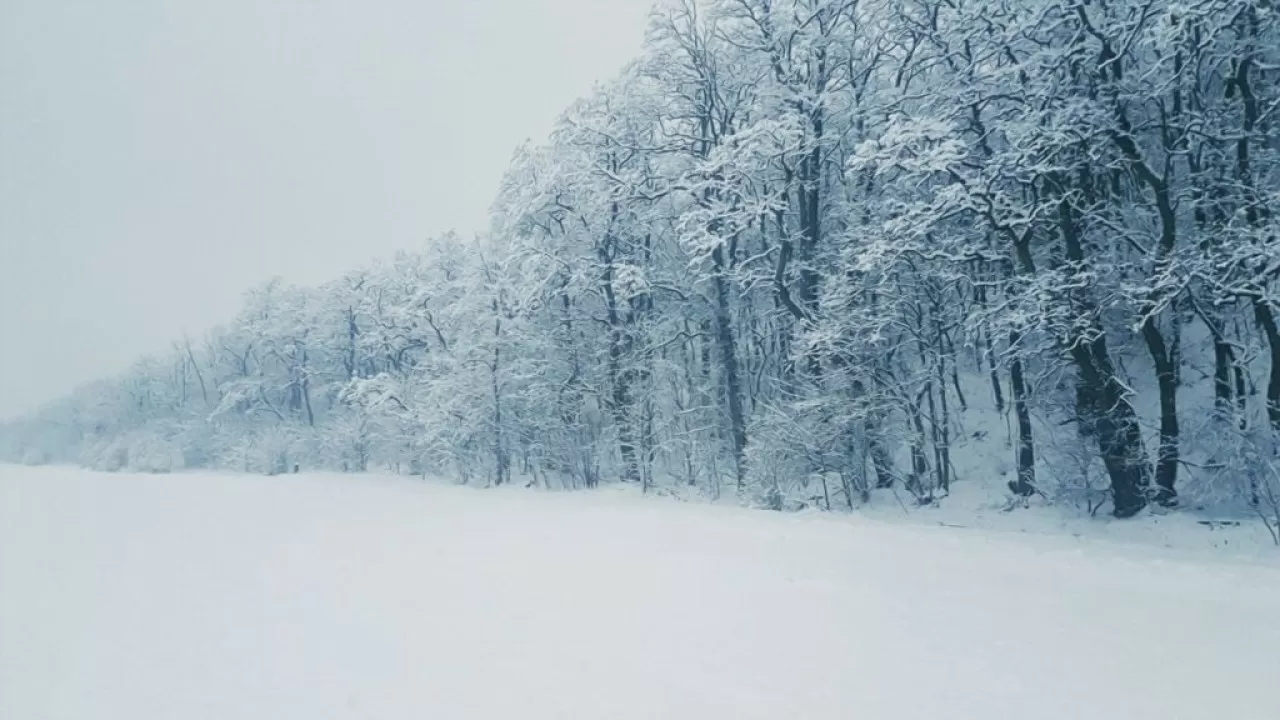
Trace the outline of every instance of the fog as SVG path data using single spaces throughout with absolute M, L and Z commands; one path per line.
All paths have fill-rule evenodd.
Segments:
M 234 313 L 244 290 L 277 274 L 295 282 L 318 282 L 452 228 L 467 235 L 486 226 L 489 202 L 516 144 L 544 136 L 564 106 L 616 71 L 639 47 L 650 0 L 366 0 L 220 0 L 214 3 L 179 0 L 0 0 L 0 400 L 0 418 L 12 416 L 93 378 L 123 370 L 140 354 L 162 350 L 185 332 L 195 336 Z

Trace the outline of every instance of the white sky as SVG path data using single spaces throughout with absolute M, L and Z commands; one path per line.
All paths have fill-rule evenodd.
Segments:
M 297 282 L 315 283 L 451 228 L 468 233 L 486 226 L 488 206 L 517 143 L 545 136 L 559 112 L 638 52 L 649 0 L 0 0 L 0 419 L 23 411 L 84 381 L 122 370 L 141 353 L 160 351 L 185 331 L 195 336 L 232 315 L 245 289 L 276 274 Z

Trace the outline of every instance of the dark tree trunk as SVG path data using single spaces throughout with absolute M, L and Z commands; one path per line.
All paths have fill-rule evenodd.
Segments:
M 1223 416 L 1229 415 L 1233 408 L 1232 370 L 1233 360 L 1233 350 L 1221 335 L 1221 331 L 1215 327 L 1213 332 L 1214 366 L 1214 385 L 1215 407 Z
M 878 417 L 873 421 L 875 412 L 868 415 L 867 428 L 867 435 L 868 449 L 876 476 L 876 489 L 887 489 L 893 487 L 895 477 L 890 456 L 880 436 L 880 427 Z
M 1236 148 L 1238 177 L 1245 191 L 1246 221 L 1255 228 L 1270 212 L 1254 187 L 1251 167 L 1250 144 L 1255 131 L 1259 115 L 1259 103 L 1253 88 L 1251 74 L 1254 63 L 1253 53 L 1247 52 L 1236 61 L 1232 87 L 1239 93 L 1241 99 L 1243 132 L 1238 139 Z M 1270 353 L 1270 368 L 1266 399 L 1266 410 L 1269 424 L 1275 432 L 1280 432 L 1280 333 L 1273 309 L 1259 287 L 1253 299 L 1253 306 L 1255 319 L 1267 340 Z M 1256 37 L 1256 10 L 1251 8 L 1245 19 L 1248 24 L 1251 39 Z
M 1003 415 L 1005 411 L 1005 403 L 1002 390 L 1002 386 L 994 356 L 992 344 L 988 333 L 984 330 L 982 334 L 983 353 L 988 363 L 990 381 L 993 393 L 995 407 L 998 413 Z
M 1133 516 L 1145 507 L 1150 480 L 1149 463 L 1137 417 L 1112 362 L 1103 329 L 1097 326 L 1084 330 L 1084 335 L 1068 338 L 1069 352 L 1077 368 L 1078 396 L 1083 416 L 1081 420 L 1088 433 L 1095 437 L 1111 484 L 1114 516 L 1123 518 Z M 1068 261 L 1078 266 L 1084 261 L 1083 248 L 1070 204 L 1064 199 L 1058 203 L 1058 221 Z M 1075 298 L 1075 312 L 1090 318 L 1096 317 L 1097 311 L 1092 299 L 1078 293 Z
M 727 282 L 724 276 L 724 265 L 723 248 L 717 247 L 713 252 L 714 275 L 713 281 L 716 304 L 714 321 L 716 342 L 720 353 L 725 379 L 725 386 L 737 485 L 740 490 L 744 482 L 744 457 L 746 444 L 745 421 L 741 398 L 740 372 L 734 335 L 731 320 Z
M 1171 358 L 1173 354 L 1165 345 L 1163 336 L 1155 326 L 1154 319 L 1149 316 L 1142 326 L 1142 334 L 1155 364 L 1160 404 L 1160 439 L 1156 467 L 1157 501 L 1166 504 L 1172 503 L 1176 497 L 1175 487 L 1179 458 L 1179 426 L 1176 401 L 1177 391 L 1177 379 L 1176 368 Z
M 822 231 L 820 193 L 821 177 L 821 141 L 823 130 L 823 119 L 820 111 L 815 110 L 811 118 L 815 137 L 815 146 L 801 161 L 800 183 L 798 190 L 798 199 L 801 234 L 799 258 L 801 264 L 797 294 L 799 302 L 807 316 L 816 317 L 818 309 L 818 296 L 820 276 L 813 266 L 815 255 L 821 242 Z
M 491 389 L 494 405 L 493 409 L 494 437 L 493 449 L 495 460 L 495 485 L 499 486 L 510 480 L 510 460 L 503 439 L 502 425 L 503 421 L 500 387 L 498 379 L 501 359 L 500 346 L 497 341 L 501 334 L 501 317 L 495 318 L 494 331 L 495 344 L 492 356 L 491 373 Z M 499 311 L 499 303 L 494 299 L 492 307 L 496 315 Z
M 1021 497 L 1028 497 L 1036 491 L 1035 454 L 1032 430 L 1021 358 L 1015 355 L 1010 364 L 1010 384 L 1018 430 L 1018 438 L 1016 452 L 1017 474 L 1016 480 L 1010 484 L 1010 490 Z M 1020 339 L 1017 333 L 1011 333 L 1009 341 L 1011 348 L 1016 348 Z
M 875 487 L 880 490 L 890 488 L 894 485 L 895 475 L 890 454 L 884 444 L 882 433 L 883 412 L 872 406 L 866 408 L 866 415 L 864 421 L 864 429 L 868 452 L 876 478 Z M 866 391 L 863 381 L 855 378 L 852 382 L 852 391 L 855 398 L 860 398 L 864 396 Z
M 1157 501 L 1167 505 L 1175 501 L 1176 495 L 1175 487 L 1179 463 L 1179 426 L 1177 414 L 1178 370 L 1176 364 L 1177 351 L 1168 344 L 1158 324 L 1165 292 L 1157 287 L 1142 304 L 1141 334 L 1155 366 L 1160 399 L 1160 438 L 1156 465 Z M 1138 179 L 1152 190 L 1160 223 L 1160 238 L 1156 248 L 1152 276 L 1159 277 L 1167 271 L 1176 242 L 1176 213 L 1173 207 L 1166 176 L 1160 176 L 1144 161 L 1132 136 L 1132 130 L 1126 114 L 1118 108 L 1115 115 L 1118 129 L 1113 133 L 1113 137 Z
M 905 403 L 913 434 L 910 445 L 910 455 L 912 463 L 912 471 L 908 479 L 907 487 L 917 498 L 921 503 L 928 502 L 932 497 L 932 492 L 926 488 L 925 482 L 929 473 L 929 465 L 924 449 L 927 438 L 920 409 L 920 404 L 923 399 L 923 393 L 913 400 L 907 399 Z
M 633 373 L 623 365 L 633 363 L 632 352 L 634 341 L 629 328 L 624 325 L 614 285 L 614 261 L 615 239 L 610 235 L 606 235 L 598 251 L 604 270 L 602 280 L 602 290 L 605 300 L 606 319 L 610 328 L 607 370 L 611 385 L 609 404 L 618 434 L 618 446 L 622 464 L 622 481 L 627 482 L 639 482 L 640 476 L 636 442 L 631 415 L 632 397 L 631 382 Z M 612 218 L 616 218 L 619 210 L 615 202 L 612 208 Z
M 1016 453 L 1017 478 L 1010 486 L 1011 491 L 1022 497 L 1028 497 L 1036 491 L 1035 450 L 1022 357 L 1020 353 L 1021 333 L 1015 329 L 1009 332 L 1008 342 L 1011 357 L 1010 368 L 1010 384 L 1018 432 L 1018 441 Z M 1034 275 L 1036 270 L 1030 247 L 1031 237 L 1029 233 L 1014 237 L 1014 252 L 1019 272 L 1025 275 Z M 1006 263 L 1006 274 L 1012 274 L 1012 268 Z
M 1275 432 L 1280 432 L 1280 331 L 1273 311 L 1266 299 L 1258 298 L 1253 303 L 1256 321 L 1262 329 L 1268 343 L 1270 354 L 1270 368 L 1268 384 L 1266 392 L 1266 410 L 1269 423 Z
M 1111 483 L 1114 516 L 1123 518 L 1133 516 L 1145 506 L 1150 482 L 1150 469 L 1136 416 L 1110 361 L 1104 339 L 1093 342 L 1074 345 L 1072 355 L 1078 369 L 1081 394 L 1085 398 L 1083 410 L 1089 415 L 1083 420 L 1096 440 Z

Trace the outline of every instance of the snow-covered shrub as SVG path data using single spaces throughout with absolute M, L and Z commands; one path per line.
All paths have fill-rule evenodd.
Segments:
M 216 467 L 218 463 L 219 443 L 226 439 L 220 437 L 216 425 L 203 418 L 198 418 L 179 428 L 170 440 L 180 448 L 184 467 L 193 468 Z
M 180 470 L 186 466 L 180 444 L 149 431 L 137 431 L 124 436 L 89 444 L 80 460 L 81 464 L 91 469 L 104 472 L 121 472 L 126 471 L 152 473 L 166 473 Z
M 271 427 L 258 433 L 250 453 L 252 471 L 268 475 L 284 474 L 290 470 L 292 451 L 297 440 L 294 432 L 285 427 Z
M 374 454 L 378 449 L 379 429 L 362 408 L 356 408 L 331 419 L 327 425 L 319 431 L 318 457 L 325 466 L 345 472 L 366 472 L 374 460 Z
M 848 508 L 867 500 L 870 487 L 866 465 L 865 436 L 861 422 L 854 415 L 834 415 L 820 406 L 820 400 L 804 408 L 791 407 L 784 410 L 767 410 L 751 425 L 745 459 L 745 478 L 753 504 L 775 510 L 792 509 L 815 506 L 827 509 L 840 506 Z
M 1074 426 L 1060 428 L 1056 433 L 1043 433 L 1039 448 L 1043 468 L 1047 469 L 1039 480 L 1040 489 L 1052 503 L 1075 507 L 1086 513 L 1095 513 L 1110 497 L 1105 470 L 1091 447 L 1090 439 L 1081 435 Z
M 1210 448 L 1203 460 L 1191 468 L 1182 491 L 1183 503 L 1198 507 L 1212 507 L 1216 512 L 1261 519 L 1275 541 L 1280 545 L 1280 445 L 1270 427 L 1264 423 L 1245 424 L 1241 428 L 1238 418 L 1219 417 L 1203 428 L 1196 440 Z
M 167 473 L 180 470 L 184 467 L 184 457 L 181 449 L 176 443 L 150 433 L 139 433 L 130 438 L 127 446 L 126 455 L 127 468 L 132 471 L 150 473 Z
M 301 445 L 297 432 L 290 427 L 279 426 L 264 428 L 239 435 L 229 434 L 217 453 L 217 464 L 221 467 L 247 473 L 274 475 L 291 472 L 299 456 L 298 450 Z
M 93 470 L 104 472 L 118 472 L 128 468 L 128 439 L 123 437 L 100 440 L 87 446 L 81 458 L 81 464 Z

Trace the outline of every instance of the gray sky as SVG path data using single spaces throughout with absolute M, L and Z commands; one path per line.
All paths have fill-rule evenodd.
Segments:
M 545 136 L 559 111 L 638 52 L 649 0 L 0 0 L 0 418 L 11 416 L 95 377 L 120 371 L 140 354 L 162 350 L 185 331 L 195 336 L 232 315 L 245 289 L 276 274 L 298 282 L 315 283 L 451 228 L 467 233 L 484 227 L 489 204 L 516 143 Z

